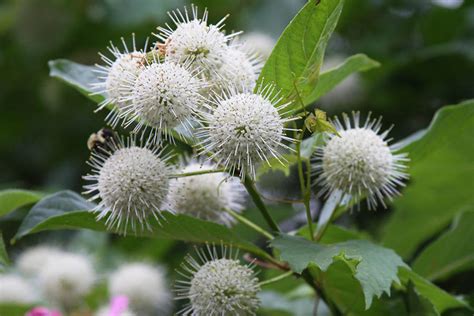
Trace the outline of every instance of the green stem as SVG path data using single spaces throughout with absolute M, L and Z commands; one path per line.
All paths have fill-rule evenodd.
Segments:
M 261 287 L 267 285 L 277 282 L 286 278 L 294 274 L 294 272 L 290 270 L 284 273 L 270 279 L 260 282 L 259 284 Z
M 174 174 L 169 177 L 171 178 L 177 178 L 193 176 L 207 174 L 214 173 L 218 173 L 225 172 L 225 169 L 221 168 L 223 169 L 216 169 L 202 170 L 191 172 L 178 174 Z
M 271 216 L 256 189 L 255 185 L 253 181 L 250 177 L 249 175 L 245 175 L 243 183 L 247 191 L 251 197 L 256 206 L 259 210 L 266 221 L 269 227 L 275 232 L 280 232 L 280 229 L 276 223 Z
M 242 216 L 236 212 L 233 211 L 229 209 L 224 210 L 228 213 L 238 221 L 251 228 L 262 235 L 269 239 L 274 239 L 274 236 L 268 232 L 264 229 L 253 222 Z
M 314 230 L 312 216 L 311 217 L 310 200 L 311 195 L 310 191 L 310 187 L 305 179 L 303 169 L 303 165 L 301 157 L 301 142 L 303 138 L 303 130 L 299 135 L 296 145 L 297 157 L 297 163 L 299 179 L 300 184 L 300 188 L 306 213 L 309 231 L 311 240 L 314 240 Z

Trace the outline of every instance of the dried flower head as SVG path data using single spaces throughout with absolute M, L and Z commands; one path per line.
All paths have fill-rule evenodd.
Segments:
M 235 222 L 234 218 L 227 213 L 226 208 L 239 213 L 243 208 L 243 204 L 245 200 L 245 192 L 239 180 L 226 173 L 209 173 L 207 174 L 181 177 L 171 180 L 168 201 L 170 209 L 177 213 L 185 214 L 199 218 L 230 226 Z M 198 163 L 194 162 L 182 169 L 182 173 L 186 173 L 214 169 L 215 165 Z
M 399 193 L 395 186 L 403 186 L 403 180 L 409 177 L 404 171 L 406 167 L 404 163 L 408 160 L 406 154 L 396 154 L 397 146 L 389 146 L 386 137 L 391 129 L 381 132 L 381 119 L 371 119 L 370 114 L 364 125 L 360 126 L 359 112 L 353 114 L 353 124 L 348 115 L 344 114 L 344 125 L 337 119 L 333 122 L 340 136 L 331 136 L 326 145 L 317 151 L 313 168 L 319 178 L 318 182 L 324 187 L 321 193 L 332 193 L 338 191 L 347 196 L 356 200 L 366 197 L 369 209 L 374 208 L 379 200 L 385 207 L 384 198 L 391 198 Z
M 109 142 L 107 148 L 101 148 L 92 152 L 89 164 L 92 168 L 93 173 L 84 177 L 90 184 L 83 186 L 86 190 L 85 194 L 94 194 L 90 200 L 101 200 L 94 211 L 99 212 L 98 219 L 108 216 L 106 222 L 109 228 L 126 233 L 129 226 L 136 232 L 137 224 L 142 231 L 144 228 L 151 229 L 150 220 L 154 219 L 158 221 L 162 215 L 161 210 L 162 203 L 165 199 L 168 191 L 171 168 L 166 162 L 169 157 L 160 158 L 162 151 L 151 145 L 141 147 L 136 144 L 134 139 L 128 139 L 126 142 L 122 140 Z
M 255 315 L 260 303 L 257 295 L 260 290 L 259 282 L 251 266 L 242 265 L 237 258 L 237 253 L 232 254 L 232 250 L 223 249 L 223 253 L 221 258 L 219 258 L 215 248 L 208 247 L 208 253 L 202 250 L 198 252 L 198 259 L 188 256 L 185 260 L 183 267 L 184 272 L 182 274 L 186 279 L 177 282 L 176 289 L 177 295 L 177 299 L 186 299 L 190 302 L 178 313 L 184 315 L 194 315 L 198 316 L 211 315 Z
M 274 93 L 273 89 L 268 86 L 265 88 L 259 89 L 257 93 L 243 92 L 245 93 L 228 92 L 221 96 L 216 96 L 212 105 L 208 107 L 209 112 L 202 111 L 201 115 L 204 126 L 196 134 L 203 139 L 201 146 L 203 147 L 202 154 L 209 154 L 218 164 L 223 166 L 233 174 L 238 170 L 242 178 L 246 173 L 255 179 L 257 163 L 265 162 L 269 163 L 269 158 L 275 158 L 283 164 L 281 149 L 290 149 L 284 142 L 293 140 L 285 135 L 286 131 L 292 129 L 286 128 L 284 124 L 294 119 L 290 118 L 283 118 L 284 114 L 278 113 L 287 106 L 285 105 L 278 106 L 281 100 L 277 95 L 271 98 Z

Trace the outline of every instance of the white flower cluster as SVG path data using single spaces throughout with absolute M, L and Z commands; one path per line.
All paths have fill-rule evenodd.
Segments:
M 251 266 L 247 266 L 243 265 L 237 260 L 237 256 L 232 254 L 232 250 L 223 249 L 222 257 L 218 257 L 215 249 L 208 248 L 208 254 L 203 250 L 198 252 L 198 260 L 190 256 L 187 257 L 183 267 L 183 275 L 187 279 L 179 281 L 176 286 L 177 298 L 189 300 L 189 303 L 178 313 L 184 315 L 194 315 L 198 316 L 211 315 L 255 315 L 260 303 L 257 295 L 260 290 L 259 282 Z
M 224 211 L 228 209 L 238 212 L 242 209 L 242 190 L 229 175 L 238 175 L 242 178 L 246 176 L 255 178 L 257 166 L 274 158 L 283 163 L 282 152 L 291 148 L 287 144 L 294 141 L 286 135 L 288 129 L 284 126 L 293 119 L 285 118 L 282 112 L 286 105 L 273 86 L 260 86 L 255 88 L 262 63 L 259 57 L 249 45 L 237 38 L 238 33 L 226 34 L 223 29 L 225 17 L 215 24 L 209 24 L 207 9 L 200 15 L 196 6 L 191 6 L 191 12 L 178 10 L 168 13 L 175 25 L 158 28 L 158 33 L 153 35 L 159 40 L 152 47 L 136 48 L 135 36 L 130 50 L 122 38 L 123 52 L 111 43 L 109 50 L 112 56 L 101 55 L 106 66 L 98 66 L 100 81 L 94 85 L 98 94 L 105 95 L 105 100 L 99 104 L 99 109 L 106 107 L 111 110 L 107 120 L 114 128 L 120 121 L 124 127 L 132 127 L 133 139 L 140 135 L 140 147 L 133 140 L 126 143 L 114 135 L 99 135 L 99 144 L 95 147 L 95 138 L 92 139 L 90 164 L 93 172 L 83 178 L 89 182 L 85 187 L 85 194 L 90 194 L 91 201 L 100 201 L 94 211 L 99 212 L 98 219 L 105 218 L 108 227 L 125 234 L 130 226 L 132 230 L 152 229 L 149 218 L 162 219 L 164 209 L 171 212 L 182 213 L 230 226 L 234 220 Z M 158 149 L 163 139 L 174 142 L 176 136 L 185 137 L 189 144 L 196 146 L 196 152 L 213 163 L 206 163 L 207 168 L 224 168 L 228 173 L 195 176 L 188 179 L 181 178 L 173 180 L 173 169 Z

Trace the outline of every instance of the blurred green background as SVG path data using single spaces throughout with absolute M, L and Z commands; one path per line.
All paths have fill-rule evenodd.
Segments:
M 51 189 L 68 188 L 78 190 L 81 186 L 81 176 L 86 170 L 85 162 L 89 153 L 86 146 L 87 136 L 102 127 L 105 112 L 93 114 L 94 104 L 75 90 L 48 76 L 48 59 L 67 58 L 80 63 L 91 64 L 99 62 L 98 51 L 104 51 L 110 39 L 117 44 L 122 35 L 128 40 L 134 31 L 140 44 L 154 31 L 156 26 L 168 21 L 165 11 L 183 6 L 188 1 L 154 0 L 74 0 L 1 0 L 0 8 L 0 102 L 2 109 L 0 117 L 0 183 L 2 187 L 14 187 Z M 382 67 L 361 75 L 357 82 L 360 91 L 350 92 L 341 104 L 321 101 L 323 107 L 333 114 L 345 110 L 371 110 L 378 115 L 383 115 L 387 124 L 395 123 L 394 136 L 401 137 L 427 125 L 436 109 L 443 105 L 456 103 L 474 96 L 474 1 L 450 0 L 359 0 L 347 2 L 336 34 L 331 41 L 327 54 L 343 57 L 362 52 L 382 63 Z M 304 0 L 249 0 L 207 1 L 201 0 L 193 3 L 210 9 L 210 20 L 215 22 L 227 13 L 231 13 L 226 26 L 227 30 L 259 31 L 277 38 L 285 26 L 303 4 Z

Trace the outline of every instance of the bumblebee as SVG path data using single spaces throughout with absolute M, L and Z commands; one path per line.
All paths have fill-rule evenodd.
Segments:
M 90 151 L 92 151 L 96 150 L 100 148 L 108 147 L 109 144 L 115 140 L 116 136 L 115 132 L 112 130 L 107 128 L 103 128 L 96 133 L 92 133 L 89 137 L 87 142 L 87 146 Z

